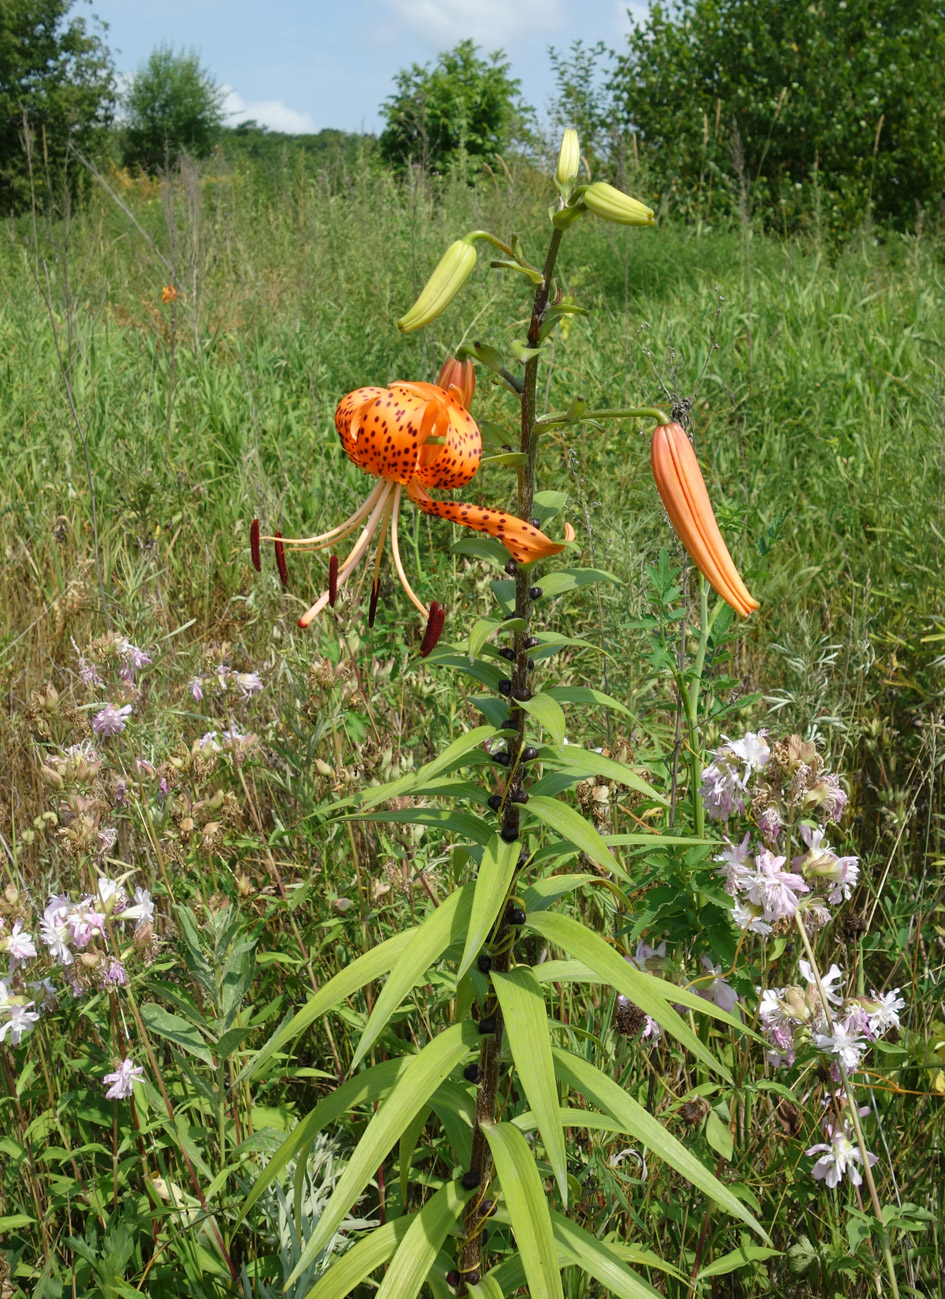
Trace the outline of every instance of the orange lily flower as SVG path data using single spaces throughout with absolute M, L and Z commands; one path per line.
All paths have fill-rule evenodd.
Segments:
M 360 537 L 342 562 L 331 556 L 328 587 L 298 621 L 300 627 L 307 627 L 327 605 L 334 605 L 337 593 L 361 564 L 374 537 L 379 536 L 374 557 L 369 623 L 373 627 L 379 589 L 380 566 L 388 530 L 396 573 L 409 598 L 428 623 L 421 654 L 429 653 L 439 636 L 446 610 L 434 600 L 428 610 L 413 590 L 405 572 L 399 545 L 399 520 L 404 492 L 421 511 L 489 534 L 501 542 L 516 561 L 526 564 L 564 549 L 532 525 L 500 510 L 431 498 L 427 488 L 450 490 L 465 486 L 477 471 L 481 457 L 481 432 L 467 409 L 475 385 L 472 363 L 461 364 L 450 358 L 441 371 L 440 384 L 395 381 L 388 387 L 365 387 L 350 393 L 339 402 L 335 416 L 336 429 L 350 461 L 379 480 L 360 507 L 342 523 L 321 535 L 305 538 L 259 537 L 258 520 L 252 525 L 251 544 L 254 565 L 259 569 L 259 540 L 274 540 L 281 574 L 285 583 L 285 550 L 319 550 L 335 546 L 361 527 Z
M 676 422 L 656 428 L 651 445 L 652 470 L 659 494 L 672 524 L 689 555 L 712 588 L 742 617 L 746 617 L 760 605 L 749 593 L 736 568 L 719 530 L 693 447 L 683 428 Z

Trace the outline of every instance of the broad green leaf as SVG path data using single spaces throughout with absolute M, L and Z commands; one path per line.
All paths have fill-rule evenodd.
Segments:
M 213 1066 L 213 1058 L 207 1046 L 206 1041 L 197 1028 L 184 1018 L 172 1013 L 156 1003 L 148 1003 L 141 1004 L 141 1016 L 148 1030 L 158 1036 L 170 1041 L 201 1060 L 205 1064 Z
M 600 1283 L 608 1294 L 612 1294 L 620 1299 L 659 1299 L 657 1291 L 647 1282 L 628 1269 L 625 1263 L 603 1243 L 561 1214 L 552 1211 L 551 1218 L 555 1239 L 559 1247 L 586 1273 Z
M 548 489 L 534 493 L 533 506 L 534 516 L 539 519 L 539 526 L 544 526 L 545 522 L 559 514 L 566 507 L 568 500 L 567 493 L 553 489 Z
M 543 659 L 563 648 L 569 647 L 589 649 L 610 658 L 614 656 L 606 652 L 601 646 L 586 640 L 552 632 L 536 633 L 540 644 L 531 651 L 533 657 L 537 660 Z
M 270 1057 L 296 1038 L 316 1019 L 336 1006 L 361 987 L 389 971 L 412 941 L 415 930 L 409 929 L 384 941 L 345 967 L 308 1000 L 305 1005 L 286 1023 L 279 1028 L 272 1037 L 244 1066 L 236 1078 L 237 1083 L 253 1076 Z
M 482 1277 L 478 1285 L 468 1285 L 467 1290 L 472 1299 L 506 1299 L 507 1292 L 497 1278 L 495 1273 L 491 1272 Z
M 494 728 L 490 726 L 480 726 L 461 735 L 443 750 L 439 756 L 415 771 L 386 784 L 363 791 L 356 799 L 362 806 L 372 806 L 391 798 L 409 794 L 432 778 L 461 765 L 464 757 L 494 735 Z M 342 802 L 338 807 L 346 805 Z
M 762 1261 L 770 1257 L 781 1256 L 782 1251 L 771 1248 L 746 1243 L 729 1252 L 700 1269 L 696 1277 L 696 1285 L 706 1279 L 730 1273 L 751 1263 Z
M 731 1130 L 714 1110 L 710 1110 L 706 1122 L 705 1133 L 708 1144 L 727 1162 L 732 1162 L 734 1143 Z
M 618 700 L 602 691 L 593 688 L 578 686 L 554 686 L 546 688 L 546 693 L 550 694 L 562 703 L 579 703 L 594 704 L 611 709 L 632 718 L 636 715 Z
M 405 1236 L 413 1219 L 411 1215 L 394 1219 L 370 1232 L 365 1238 L 360 1239 L 323 1273 L 317 1282 L 308 1292 L 305 1299 L 343 1299 L 374 1271 L 389 1260 Z
M 402 1204 L 406 1205 L 408 1201 L 408 1194 L 412 1168 L 412 1158 L 426 1123 L 432 1111 L 428 1108 L 420 1110 L 401 1135 L 398 1147 L 399 1178 Z
M 560 569 L 541 577 L 542 596 L 553 597 L 582 586 L 605 582 L 622 585 L 622 581 L 614 575 L 603 570 L 587 568 Z
M 450 546 L 451 553 L 467 555 L 494 563 L 498 568 L 503 569 L 508 561 L 508 551 L 496 540 L 487 536 L 466 534 Z
M 520 702 L 520 706 L 546 730 L 556 744 L 563 745 L 565 734 L 566 720 L 564 712 L 557 700 L 543 692 L 537 692 L 530 700 Z
M 494 831 L 489 823 L 475 814 L 455 808 L 440 808 L 418 807 L 411 809 L 353 816 L 350 820 L 390 823 L 400 823 L 433 826 L 452 832 L 463 838 L 484 846 L 488 843 Z M 477 794 L 481 795 L 481 790 L 477 788 Z
M 293 1130 L 276 1151 L 254 1183 L 239 1212 L 235 1225 L 239 1224 L 266 1189 L 307 1143 L 311 1143 L 316 1135 L 343 1114 L 347 1114 L 358 1105 L 367 1102 L 378 1102 L 384 1099 L 417 1057 L 402 1056 L 380 1063 L 348 1080 L 319 1102 L 315 1107 Z
M 629 998 L 707 1066 L 731 1082 L 729 1071 L 706 1047 L 670 1003 L 695 1004 L 694 1008 L 706 1013 L 719 1009 L 706 1000 L 635 968 L 601 937 L 576 920 L 556 913 L 545 912 L 526 917 L 526 925 L 583 962 L 596 972 L 601 980 Z M 731 1027 L 741 1029 L 742 1025 L 723 1012 L 719 1012 Z
M 493 618 L 479 618 L 473 625 L 469 634 L 467 649 L 468 656 L 472 658 L 477 657 L 483 646 L 503 625 L 501 621 Z
M 522 902 L 526 912 L 544 910 L 553 905 L 562 897 L 586 885 L 602 883 L 598 876 L 574 873 L 549 876 L 544 879 L 537 880 L 526 888 L 522 895 Z
M 399 957 L 380 991 L 349 1068 L 355 1070 L 375 1043 L 403 999 L 448 947 L 468 933 L 473 896 L 473 885 L 467 884 L 453 892 L 412 931 L 412 940 Z
M 407 1231 L 376 1294 L 376 1299 L 415 1299 L 451 1227 L 456 1223 L 471 1192 L 464 1191 L 458 1181 L 451 1181 L 437 1191 L 412 1218 Z
M 540 983 L 558 982 L 565 983 L 599 983 L 599 978 L 596 972 L 582 962 L 570 960 L 553 960 L 545 961 L 535 967 L 535 975 Z
M 478 955 L 487 936 L 493 927 L 504 903 L 513 877 L 521 848 L 521 842 L 506 843 L 494 833 L 485 848 L 475 883 L 475 890 L 464 950 L 457 973 L 457 982 L 461 979 Z
M 626 961 L 602 938 L 569 916 L 536 917 L 536 928 L 549 923 L 559 935 L 570 934 L 568 940 L 548 937 L 595 969 L 604 981 L 610 983 L 677 1038 L 691 1051 L 729 1082 L 728 1070 L 698 1042 L 698 1052 L 693 1046 L 689 1027 L 667 1003 L 682 1005 L 723 1025 L 760 1043 L 763 1038 L 712 1002 L 686 988 L 646 973 Z M 672 1022 L 660 1017 L 666 1012 L 660 1005 L 669 1010 Z M 687 1031 L 685 1040 L 680 1037 L 679 1024 Z M 678 1025 L 672 1029 L 668 1022 Z M 580 951 L 574 944 L 582 944 Z M 652 1012 L 649 1005 L 656 1005 Z
M 484 685 L 498 694 L 498 686 L 504 675 L 503 671 L 498 667 L 478 659 L 470 660 L 468 656 L 435 651 L 427 658 L 430 665 L 452 668 Z
M 769 1240 L 766 1232 L 736 1196 L 651 1114 L 634 1100 L 621 1085 L 581 1057 L 559 1048 L 553 1048 L 557 1075 L 600 1109 L 622 1123 L 627 1134 L 640 1141 L 693 1185 L 733 1216 L 744 1222 L 764 1240 Z
M 536 818 L 608 871 L 615 873 L 626 879 L 625 873 L 608 848 L 598 831 L 575 809 L 563 802 L 541 795 L 532 795 L 526 807 L 529 815 Z
M 527 1283 L 530 1299 L 564 1299 L 546 1191 L 532 1152 L 521 1132 L 511 1124 L 501 1123 L 483 1127 L 483 1131 L 491 1150 L 503 1196 L 510 1218 Z
M 479 1044 L 478 1026 L 469 1020 L 449 1027 L 432 1040 L 416 1055 L 411 1058 L 392 1089 L 369 1123 L 341 1176 L 286 1284 L 287 1289 L 323 1250 L 395 1143 L 419 1110 L 429 1105 L 432 1095 L 451 1070 Z
M 654 801 L 667 805 L 669 800 L 650 785 L 633 769 L 620 762 L 579 746 L 564 745 L 561 740 L 556 740 L 556 746 L 549 746 L 538 756 L 551 768 L 566 771 L 572 771 L 583 779 L 593 775 L 600 775 L 642 793 Z
M 512 1056 L 527 1102 L 536 1118 L 547 1156 L 558 1185 L 563 1205 L 567 1207 L 567 1161 L 563 1131 L 560 1124 L 558 1098 L 548 1021 L 542 989 L 532 970 L 526 966 L 519 966 L 508 973 L 492 972 L 492 982 L 502 1011 Z

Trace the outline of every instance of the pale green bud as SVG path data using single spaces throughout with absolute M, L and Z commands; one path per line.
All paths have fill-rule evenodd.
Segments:
M 396 324 L 403 333 L 411 332 L 431 322 L 443 312 L 459 291 L 471 273 L 476 263 L 476 252 L 474 246 L 465 240 L 457 240 L 448 248 L 415 303 Z
M 591 212 L 605 220 L 616 223 L 634 226 L 648 226 L 654 224 L 654 211 L 605 182 L 595 182 L 587 188 L 582 197 L 586 206 Z
M 576 130 L 569 128 L 564 131 L 555 174 L 555 178 L 559 185 L 566 186 L 571 184 L 577 177 L 580 164 L 580 148 L 578 135 Z

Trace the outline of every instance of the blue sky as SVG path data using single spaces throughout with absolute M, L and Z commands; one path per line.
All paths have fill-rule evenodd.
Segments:
M 400 68 L 427 61 L 469 36 L 487 52 L 504 48 L 526 98 L 544 117 L 554 88 L 546 47 L 565 51 L 578 36 L 589 45 L 600 39 L 619 50 L 630 25 L 626 4 L 615 0 L 267 0 L 92 0 L 91 6 L 83 1 L 72 12 L 96 15 L 109 26 L 106 36 L 120 73 L 133 73 L 159 43 L 197 50 L 214 79 L 229 90 L 226 106 L 233 122 L 252 117 L 276 130 L 315 131 L 324 128 L 375 131 L 380 127 L 379 107 L 393 89 L 393 77 Z M 629 7 L 637 17 L 644 17 L 648 5 L 635 1 Z

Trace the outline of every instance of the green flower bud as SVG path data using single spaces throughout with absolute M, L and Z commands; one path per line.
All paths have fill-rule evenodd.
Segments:
M 616 223 L 634 226 L 648 226 L 654 224 L 654 211 L 605 182 L 595 182 L 587 188 L 583 195 L 583 201 L 591 212 L 605 220 Z
M 431 322 L 443 312 L 459 291 L 472 271 L 476 262 L 476 252 L 474 246 L 465 240 L 458 240 L 450 245 L 414 304 L 396 324 L 403 333 L 411 332 Z
M 574 181 L 578 174 L 580 163 L 580 148 L 578 135 L 576 130 L 568 128 L 564 132 L 559 154 L 555 176 L 556 181 L 563 186 L 568 186 Z

